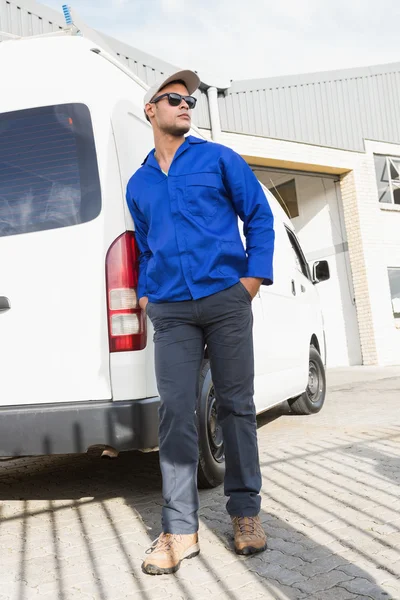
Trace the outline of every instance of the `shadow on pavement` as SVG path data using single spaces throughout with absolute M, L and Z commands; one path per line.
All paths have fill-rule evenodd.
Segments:
M 102 459 L 90 454 L 25 458 L 0 462 L 0 498 L 2 505 L 0 524 L 0 546 L 2 553 L 0 576 L 3 588 L 8 583 L 15 592 L 14 600 L 31 600 L 30 584 L 44 598 L 66 600 L 73 598 L 107 600 L 123 598 L 150 600 L 157 597 L 156 591 L 165 588 L 170 596 L 187 600 L 214 597 L 242 600 L 250 596 L 254 598 L 332 600 L 351 597 L 380 599 L 399 598 L 378 582 L 400 575 L 390 566 L 400 554 L 389 536 L 384 536 L 387 510 L 393 517 L 390 533 L 397 533 L 400 514 L 378 476 L 360 487 L 358 481 L 365 480 L 385 456 L 385 461 L 396 460 L 391 454 L 392 441 L 386 437 L 373 437 L 334 445 L 329 442 L 307 442 L 307 452 L 292 445 L 283 459 L 279 450 L 269 449 L 262 463 L 263 479 L 263 509 L 260 515 L 269 537 L 269 550 L 250 558 L 238 557 L 233 553 L 233 537 L 222 488 L 201 491 L 200 530 L 203 553 L 198 558 L 188 561 L 176 575 L 153 578 L 140 572 L 144 551 L 159 534 L 161 505 L 161 479 L 157 454 L 122 453 L 118 459 Z M 260 426 L 269 423 L 288 409 L 281 407 L 260 418 Z M 45 578 L 35 571 L 45 559 L 47 566 Z M 376 525 L 377 531 L 369 527 L 368 520 Z M 381 488 L 381 496 L 372 493 Z
M 398 454 L 398 447 L 400 439 L 400 428 L 396 428 L 392 427 L 393 431 L 397 432 L 397 436 L 390 439 L 379 439 L 378 444 L 372 435 L 371 443 L 360 446 L 356 444 L 348 446 L 345 451 L 349 454 L 353 454 L 363 466 L 365 471 L 367 469 L 372 469 L 382 477 L 382 478 L 393 481 L 396 485 L 400 485 L 400 458 Z M 398 493 L 397 498 L 400 497 Z

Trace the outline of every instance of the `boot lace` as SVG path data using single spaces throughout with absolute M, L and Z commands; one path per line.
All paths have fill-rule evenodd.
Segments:
M 155 551 L 163 551 L 167 552 L 170 551 L 174 544 L 182 541 L 182 536 L 178 534 L 161 533 L 159 537 L 154 540 L 149 548 L 146 550 L 146 554 L 150 554 Z
M 235 523 L 239 529 L 241 535 L 249 535 L 251 536 L 259 533 L 260 524 L 257 518 L 251 517 L 235 517 L 234 520 Z

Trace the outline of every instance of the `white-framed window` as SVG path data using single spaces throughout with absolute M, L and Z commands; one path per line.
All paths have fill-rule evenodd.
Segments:
M 375 154 L 374 158 L 378 190 L 379 202 L 387 204 L 395 204 L 400 205 L 400 157 L 380 155 Z
M 390 286 L 393 314 L 396 321 L 400 321 L 400 267 L 394 267 L 388 268 L 389 284 Z

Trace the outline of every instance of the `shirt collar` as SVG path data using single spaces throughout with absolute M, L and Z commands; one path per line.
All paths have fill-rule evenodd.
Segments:
M 192 136 L 186 136 L 185 141 L 178 149 L 175 156 L 176 158 L 183 151 L 186 149 L 188 145 L 199 144 L 208 142 L 207 140 L 199 138 Z M 158 163 L 154 156 L 155 152 L 155 148 L 153 148 L 143 161 L 142 166 L 146 164 L 149 166 L 152 166 L 159 169 Z
M 208 141 L 205 139 L 199 138 L 192 136 L 188 136 L 187 139 L 190 145 L 191 144 L 198 144 L 205 143 Z
M 155 153 L 155 149 L 154 149 L 150 151 L 150 152 L 146 157 L 143 162 L 142 165 L 143 167 L 145 165 L 154 167 L 159 169 L 159 166 L 157 160 L 156 160 L 154 155 Z

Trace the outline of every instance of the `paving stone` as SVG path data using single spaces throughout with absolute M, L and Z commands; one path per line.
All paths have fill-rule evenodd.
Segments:
M 317 595 L 307 596 L 307 600 L 360 600 L 360 596 L 352 593 L 339 586 L 335 586 L 335 587 L 328 590 L 318 592 Z
M 386 541 L 394 548 L 399 550 L 399 557 L 400 555 L 400 531 L 395 531 L 397 532 L 389 533 L 386 537 Z
M 268 588 L 266 589 L 273 599 L 274 600 L 303 600 L 307 596 L 302 592 L 296 587 L 294 586 L 288 586 L 284 585 L 278 581 L 270 580 L 268 582 Z
M 304 561 L 309 562 L 313 562 L 332 555 L 334 552 L 330 548 L 330 546 L 317 546 L 314 548 L 308 549 L 304 549 L 304 551 L 299 555 Z M 345 550 L 345 549 L 342 545 L 342 549 Z
M 345 565 L 346 559 L 340 556 L 336 555 L 331 555 L 327 557 L 320 558 L 310 563 L 303 563 L 303 565 L 298 566 L 297 569 L 300 573 L 306 577 L 312 577 L 320 574 L 327 573 L 332 570 L 340 566 Z M 346 570 L 342 569 L 348 574 Z
M 400 597 L 400 582 L 399 580 L 396 582 L 385 582 L 382 584 L 382 588 L 388 593 L 388 597 L 392 600 L 398 600 Z
M 293 584 L 297 584 L 305 579 L 300 573 L 295 570 L 285 568 L 280 565 L 276 564 L 261 563 L 253 569 L 261 577 L 268 579 L 272 578 L 278 581 L 282 584 L 289 586 Z
M 351 592 L 357 594 L 361 594 L 374 599 L 375 600 L 388 600 L 388 593 L 381 587 L 364 578 L 354 578 L 349 581 L 342 582 L 340 586 Z
M 329 589 L 340 583 L 341 584 L 352 579 L 352 577 L 347 575 L 342 571 L 335 569 L 326 573 L 320 574 L 305 580 L 301 581 L 296 584 L 298 588 L 306 593 L 315 594 Z
M 355 577 L 359 577 L 364 578 L 376 583 L 380 584 L 386 581 L 394 579 L 393 574 L 393 569 L 388 570 L 385 568 L 379 567 L 375 565 L 370 565 L 367 567 L 364 565 L 360 566 L 353 564 L 341 564 L 338 568 L 343 571 L 347 574 Z M 398 579 L 398 576 L 394 578 Z
M 281 552 L 272 551 L 265 554 L 265 558 L 262 558 L 263 562 L 276 562 L 282 566 L 288 569 L 299 569 L 299 567 L 306 564 L 300 557 L 291 555 L 285 554 Z M 273 553 L 275 554 L 274 559 L 270 558 Z
M 294 556 L 298 556 L 302 557 L 306 551 L 305 547 L 300 544 L 292 542 L 289 542 L 279 538 L 270 538 L 268 541 L 268 547 L 272 550 L 279 550 L 283 553 Z

